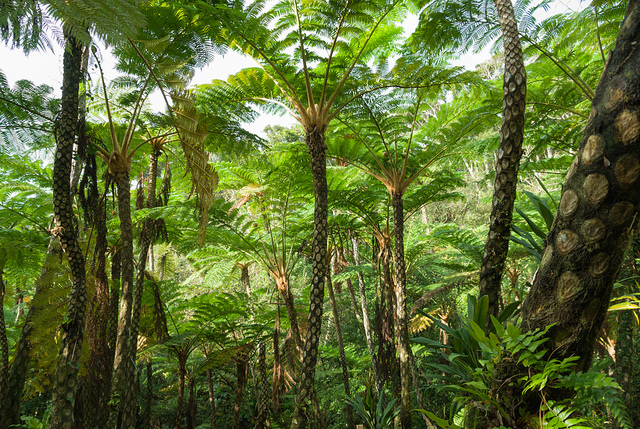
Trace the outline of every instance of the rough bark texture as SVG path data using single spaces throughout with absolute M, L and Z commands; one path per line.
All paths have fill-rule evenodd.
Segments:
M 143 428 L 151 428 L 151 410 L 153 403 L 153 372 L 152 359 L 148 358 L 146 362 L 146 397 L 145 408 L 143 416 Z
M 290 324 L 291 336 L 299 352 L 302 353 L 303 347 L 303 339 L 298 322 L 298 318 L 293 295 L 290 287 L 288 275 L 286 274 L 274 278 L 279 292 L 284 302 Z
M 248 355 L 243 354 L 237 357 L 236 366 L 236 373 L 237 379 L 235 403 L 234 405 L 233 424 L 232 429 L 240 429 L 240 413 L 242 406 L 242 400 L 248 377 Z
M 130 363 L 128 359 L 129 354 L 128 349 L 130 343 L 131 321 L 133 298 L 133 277 L 134 273 L 133 260 L 133 230 L 131 217 L 130 196 L 130 179 L 128 170 L 124 169 L 114 173 L 114 180 L 117 186 L 118 194 L 118 210 L 120 221 L 120 247 L 119 251 L 121 264 L 120 303 L 114 362 L 112 385 L 112 395 L 119 399 L 115 402 L 122 405 L 131 371 L 127 368 Z M 122 406 L 116 406 L 110 413 L 109 426 L 114 426 L 119 419 L 119 415 L 122 410 Z M 130 429 L 126 425 L 123 429 Z
M 339 313 L 334 293 L 330 267 L 327 267 L 326 285 L 329 293 L 330 302 L 334 318 L 334 323 L 335 325 L 339 351 L 341 368 L 343 377 L 343 382 L 346 398 L 351 396 L 349 381 L 349 375 L 345 352 Z M 348 417 L 347 420 L 349 429 L 354 427 L 353 412 L 351 406 L 346 405 Z
M 176 420 L 175 429 L 182 429 L 183 425 L 184 413 L 184 394 L 186 375 L 186 361 L 189 355 L 183 354 L 178 354 L 178 391 L 176 411 Z
M 386 234 L 378 238 L 378 242 L 380 247 L 379 260 L 382 266 L 383 280 L 382 291 L 379 304 L 377 325 L 378 327 L 378 354 L 381 376 L 386 383 L 391 383 L 394 397 L 399 399 L 401 395 L 398 360 L 396 354 L 397 351 L 395 335 L 396 318 L 396 301 L 395 286 L 391 271 L 391 238 Z
M 311 165 L 315 198 L 314 213 L 314 231 L 312 245 L 312 282 L 310 290 L 310 305 L 306 338 L 304 346 L 302 367 L 298 383 L 298 390 L 295 402 L 296 404 L 291 424 L 291 429 L 308 428 L 312 411 L 311 406 L 311 394 L 313 390 L 323 310 L 324 288 L 324 279 L 326 271 L 327 233 L 327 218 L 328 214 L 327 199 L 326 158 L 325 129 L 319 129 L 314 126 L 306 129 L 305 139 L 311 156 Z
M 490 226 L 480 272 L 480 296 L 489 295 L 489 314 L 498 315 L 499 311 L 502 274 L 509 247 L 509 241 L 513 210 L 516 196 L 517 175 L 521 156 L 524 131 L 524 117 L 526 93 L 526 74 L 515 14 L 510 0 L 495 0 L 502 30 L 505 61 L 503 84 L 504 91 L 500 143 L 498 148 L 493 200 L 490 218 Z
M 189 379 L 189 397 L 187 406 L 186 421 L 186 429 L 194 429 L 196 426 L 196 412 L 195 389 L 195 378 L 193 373 Z
M 637 182 L 640 171 L 640 48 L 640 4 L 635 0 L 631 0 L 614 49 L 606 66 L 597 89 L 591 112 L 577 156 L 566 178 L 558 211 L 551 229 L 541 263 L 530 293 L 523 306 L 523 327 L 532 330 L 555 324 L 548 332 L 547 348 L 553 351 L 553 358 L 561 359 L 571 356 L 579 356 L 575 371 L 586 370 L 590 365 L 596 336 L 606 315 L 613 284 L 619 272 L 624 252 L 628 245 L 640 198 L 640 187 Z
M 411 364 L 407 314 L 406 307 L 406 279 L 404 249 L 404 223 L 403 194 L 395 191 L 392 195 L 392 201 L 394 216 L 394 256 L 396 279 L 396 324 L 395 329 L 399 360 L 400 374 L 401 402 L 400 421 L 402 429 L 408 429 L 412 427 L 411 370 Z
M 53 171 L 53 199 L 55 234 L 59 237 L 62 250 L 67 257 L 72 275 L 72 285 L 66 317 L 66 322 L 62 326 L 62 337 L 57 367 L 53 382 L 50 428 L 70 428 L 73 423 L 73 410 L 78 384 L 78 372 L 85 319 L 86 297 L 86 277 L 84 256 L 78 242 L 74 225 L 72 202 L 70 196 L 70 173 L 74 143 L 78 119 L 78 96 L 82 66 L 82 46 L 74 37 L 66 35 L 66 47 L 63 59 L 63 78 L 60 125 Z
M 91 194 L 98 200 L 89 203 L 94 205 L 96 242 L 94 253 L 97 263 L 94 267 L 95 290 L 89 302 L 87 311 L 86 334 L 89 351 L 89 356 L 85 364 L 86 374 L 81 380 L 80 392 L 75 408 L 75 417 L 74 426 L 81 429 L 89 427 L 98 428 L 108 417 L 108 408 L 102 405 L 108 402 L 111 383 L 111 373 L 113 366 L 113 350 L 109 346 L 109 341 L 107 333 L 110 311 L 109 304 L 110 300 L 109 285 L 106 270 L 107 235 L 106 214 L 106 203 L 99 199 L 96 180 L 92 184 L 96 188 Z

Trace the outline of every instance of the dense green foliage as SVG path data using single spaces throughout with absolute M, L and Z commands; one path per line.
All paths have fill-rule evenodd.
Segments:
M 79 365 L 80 391 L 74 396 L 76 427 L 81 428 L 98 379 L 109 401 L 100 405 L 115 427 L 125 395 L 110 385 L 120 298 L 123 239 L 116 174 L 128 172 L 134 254 L 128 262 L 139 269 L 139 333 L 132 338 L 135 362 L 125 388 L 133 394 L 137 428 L 283 428 L 291 426 L 304 360 L 303 345 L 314 314 L 309 314 L 314 262 L 314 183 L 305 136 L 316 113 L 326 130 L 328 206 L 326 260 L 337 312 L 325 295 L 310 420 L 319 428 L 398 428 L 401 401 L 397 288 L 406 289 L 413 427 L 480 428 L 485 414 L 499 414 L 504 428 L 632 428 L 638 426 L 640 359 L 638 332 L 640 248 L 636 237 L 626 255 L 610 309 L 599 332 L 592 367 L 575 372 L 576 357 L 558 359 L 545 346 L 551 326 L 528 333 L 521 325 L 520 307 L 531 287 L 561 200 L 564 177 L 576 155 L 606 57 L 613 48 L 627 2 L 597 0 L 554 16 L 547 11 L 558 2 L 515 2 L 528 76 L 525 133 L 510 247 L 502 281 L 501 314 L 485 329 L 488 299 L 476 296 L 494 189 L 494 153 L 500 139 L 503 71 L 499 25 L 493 3 L 482 1 L 254 1 L 113 1 L 100 10 L 83 1 L 0 1 L 0 34 L 6 45 L 28 51 L 49 46 L 46 29 L 59 38 L 78 37 L 86 44 L 85 80 L 80 91 L 81 116 L 71 164 L 71 195 L 78 242 L 85 258 L 88 317 Z M 73 279 L 53 223 L 53 163 L 60 125 L 61 103 L 51 87 L 24 80 L 9 83 L 0 67 L 0 275 L 2 306 L 0 333 L 0 409 L 9 396 L 19 398 L 22 428 L 49 427 L 55 368 L 64 331 L 70 322 L 65 313 Z M 189 86 L 194 74 L 213 61 L 223 67 L 226 50 L 239 50 L 258 59 L 259 65 L 205 85 Z M 405 286 L 397 277 L 393 196 L 403 194 Z M 261 138 L 243 127 L 263 113 L 292 114 L 303 126 L 269 126 Z M 12 391 L 8 383 L 24 346 L 28 357 L 24 390 Z M 495 47 L 473 71 L 457 65 L 460 57 L 495 42 Z M 101 67 L 105 55 L 115 55 L 119 77 L 106 82 Z M 507 384 L 513 397 L 497 396 L 499 374 L 516 371 Z M 413 34 L 402 34 L 407 16 L 420 20 Z M 97 364 L 110 368 L 104 380 L 91 372 Z M 110 53 L 97 51 L 100 38 L 110 43 Z M 159 106 L 148 101 L 153 92 L 164 97 Z

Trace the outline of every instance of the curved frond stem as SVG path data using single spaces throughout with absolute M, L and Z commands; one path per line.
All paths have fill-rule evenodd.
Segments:
M 340 118 L 337 118 L 339 122 L 346 126 L 349 130 L 353 132 L 354 134 L 373 158 L 383 174 L 387 177 L 389 176 L 389 171 L 384 166 L 381 161 L 362 137 L 350 124 L 344 121 Z M 385 183 L 383 179 L 375 175 L 371 172 L 364 168 L 356 164 L 351 163 L 349 160 L 345 160 L 346 162 L 363 171 L 371 175 L 384 183 Z
M 297 116 L 294 111 L 290 109 L 287 105 L 277 100 L 267 98 L 259 97 L 253 97 L 251 98 L 246 99 L 249 100 L 258 100 L 262 101 L 279 105 L 285 109 L 294 119 L 301 123 L 302 123 L 302 121 L 301 117 Z
M 47 121 L 52 122 L 54 121 L 54 119 L 42 114 L 42 113 L 36 111 L 22 104 L 16 102 L 1 95 L 0 96 L 0 100 L 11 104 L 25 111 L 41 118 Z
M 328 56 L 324 79 L 321 95 L 320 102 L 320 106 L 324 105 L 326 95 L 326 91 L 328 83 L 330 69 L 338 38 L 346 17 L 347 11 L 351 0 L 347 0 L 344 8 L 332 42 L 330 51 Z
M 313 115 L 315 112 L 315 103 L 307 64 L 304 43 L 297 0 L 292 0 L 294 8 L 294 12 L 296 17 L 297 29 L 298 37 L 300 45 L 302 64 L 303 62 L 303 69 L 305 77 L 305 84 L 308 100 L 310 111 Z
M 416 102 L 416 107 L 414 115 L 412 120 L 410 133 L 406 150 L 406 154 L 404 156 L 403 164 L 400 176 L 400 183 L 404 180 L 409 157 L 410 149 L 412 143 L 418 116 L 419 112 L 420 104 L 423 98 L 419 96 Z
M 571 113 L 576 115 L 584 119 L 588 119 L 588 116 L 582 113 L 570 108 L 556 104 L 552 103 L 537 102 L 531 101 L 527 101 L 527 104 L 534 105 L 539 105 L 557 108 Z
M 603 48 L 600 32 L 600 28 L 598 12 L 598 8 L 596 4 L 593 4 L 595 17 L 596 31 L 599 49 L 601 56 L 603 67 L 606 63 L 606 59 Z
M 120 152 L 120 147 L 117 140 L 117 137 L 112 115 L 111 112 L 109 100 L 106 87 L 103 70 L 99 59 L 94 49 L 93 54 L 100 71 L 101 79 L 102 86 L 105 99 L 105 106 L 107 111 L 107 115 L 109 124 L 110 135 L 114 152 Z
M 45 227 L 33 219 L 21 212 L 11 208 L 7 206 L 0 202 L 0 207 L 1 207 L 27 220 L 37 227 L 43 232 L 48 235 L 50 234 L 50 231 Z
M 357 64 L 360 58 L 377 29 L 382 22 L 393 9 L 399 2 L 401 0 L 396 0 L 387 10 L 382 13 L 380 17 L 375 24 L 368 35 L 359 51 L 349 67 L 339 82 L 334 92 L 332 93 L 327 102 L 327 110 L 332 105 L 335 100 L 350 76 L 351 73 Z M 331 118 L 334 116 L 332 114 Z
M 124 136 L 122 145 L 122 149 L 123 155 L 127 156 L 128 152 L 135 130 L 136 124 L 146 97 L 145 93 L 152 76 L 151 73 L 149 73 L 141 89 L 135 104 L 131 119 Z M 133 155 L 134 151 L 131 155 Z
M 536 43 L 530 38 L 526 35 L 522 33 L 519 33 L 521 37 L 529 43 L 555 64 L 558 68 L 578 86 L 588 99 L 590 101 L 592 100 L 595 94 L 592 88 L 587 84 L 578 76 L 575 73 L 568 65 L 564 65 L 549 52 Z

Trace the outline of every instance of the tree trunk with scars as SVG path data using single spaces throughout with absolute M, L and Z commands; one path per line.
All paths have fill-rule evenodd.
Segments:
M 393 393 L 396 398 L 400 398 L 401 392 L 398 363 L 396 355 L 397 350 L 396 343 L 396 327 L 397 323 L 396 304 L 396 296 L 394 282 L 391 272 L 391 245 L 389 235 L 384 235 L 378 238 L 378 242 L 380 246 L 380 252 L 379 259 L 382 265 L 383 279 L 383 292 L 380 300 L 379 319 L 379 333 L 378 337 L 379 345 L 379 357 L 380 361 L 381 375 L 387 383 L 391 382 Z
M 497 316 L 499 312 L 502 274 L 509 247 L 509 241 L 520 159 L 523 153 L 524 117 L 526 97 L 526 74 L 517 23 L 512 5 L 510 0 L 495 0 L 502 30 L 505 60 L 503 84 L 504 91 L 500 142 L 497 154 L 496 174 L 494 184 L 494 193 L 490 221 L 490 227 L 485 247 L 480 273 L 480 296 L 489 295 L 489 314 Z M 486 323 L 490 324 L 488 316 Z
M 60 127 L 53 170 L 53 198 L 55 229 L 55 234 L 59 237 L 62 250 L 66 255 L 72 272 L 72 285 L 66 317 L 66 322 L 62 326 L 62 335 L 59 358 L 53 383 L 50 428 L 69 428 L 73 423 L 73 411 L 76 393 L 78 389 L 78 371 L 85 319 L 86 297 L 86 277 L 84 256 L 78 242 L 74 225 L 72 204 L 70 196 L 70 174 L 73 150 L 78 120 L 78 96 L 82 65 L 82 46 L 78 40 L 66 34 L 66 47 L 63 59 L 63 78 Z
M 155 221 L 149 218 L 145 220 L 141 234 L 141 245 L 136 273 L 135 288 L 131 313 L 129 343 L 126 349 L 129 364 L 125 367 L 127 384 L 131 385 L 134 377 L 134 362 L 136 361 L 137 347 L 145 273 L 149 249 L 152 243 L 153 228 Z M 135 394 L 135 389 L 127 388 L 124 392 L 122 408 L 122 420 L 121 427 L 125 429 L 135 426 L 137 406 Z M 147 191 L 147 208 L 155 208 L 156 204 L 156 182 L 158 163 L 160 152 L 159 148 L 154 145 L 150 157 L 150 164 Z
M 314 213 L 314 232 L 312 246 L 312 282 L 310 292 L 310 305 L 306 338 L 304 345 L 301 373 L 298 382 L 298 390 L 295 402 L 296 404 L 291 424 L 291 429 L 305 428 L 309 427 L 312 410 L 311 405 L 311 398 L 314 387 L 314 382 L 323 310 L 324 288 L 324 279 L 326 271 L 327 235 L 327 219 L 328 215 L 327 200 L 326 159 L 325 128 L 319 129 L 315 125 L 306 127 L 305 140 L 311 156 L 311 165 L 315 198 Z
M 574 371 L 586 371 L 590 366 L 597 334 L 606 316 L 613 284 L 617 276 L 637 218 L 637 208 L 640 203 L 640 188 L 637 182 L 640 172 L 640 76 L 637 72 L 640 68 L 640 2 L 631 0 L 614 49 L 603 73 L 593 101 L 593 105 L 577 155 L 566 178 L 560 202 L 532 288 L 523 305 L 522 324 L 526 330 L 541 329 L 551 324 L 544 347 L 553 352 L 553 358 L 561 360 L 570 356 L 580 356 L 575 363 Z M 496 386 L 500 386 L 511 375 L 500 368 L 495 378 Z M 498 389 L 498 396 L 508 397 L 509 393 Z M 537 404 L 532 399 L 526 403 L 537 410 Z M 554 399 L 551 391 L 547 399 Z
M 330 268 L 328 265 L 327 270 L 326 285 L 329 293 L 330 303 L 334 317 L 334 321 L 338 343 L 339 352 L 343 378 L 343 382 L 346 396 L 350 397 L 351 394 L 350 389 L 348 368 L 346 358 L 338 309 L 334 294 Z M 348 424 L 349 429 L 354 427 L 353 415 L 353 411 L 350 405 L 347 404 Z
M 401 407 L 400 416 L 400 421 L 402 429 L 410 429 L 412 425 L 411 371 L 411 363 L 407 316 L 406 307 L 406 279 L 404 249 L 404 221 L 403 198 L 402 192 L 394 192 L 392 195 L 392 200 L 394 219 L 394 257 L 396 277 L 396 319 L 395 330 L 398 350 L 400 373 Z
M 130 371 L 127 367 L 130 363 L 128 359 L 129 355 L 128 350 L 130 343 L 132 305 L 133 301 L 133 277 L 134 273 L 133 260 L 133 229 L 131 217 L 130 196 L 130 178 L 128 169 L 121 169 L 114 173 L 114 180 L 117 186 L 118 198 L 118 210 L 120 221 L 120 240 L 121 282 L 120 303 L 114 361 L 112 385 L 112 395 L 118 398 L 118 405 L 112 409 L 109 420 L 109 426 L 115 426 L 121 415 L 123 402 L 126 394 Z M 120 426 L 124 429 L 130 429 L 126 426 Z

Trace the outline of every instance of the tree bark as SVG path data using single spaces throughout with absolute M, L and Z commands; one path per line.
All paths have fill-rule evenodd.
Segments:
M 303 341 L 298 322 L 298 318 L 293 295 L 291 292 L 289 281 L 287 274 L 275 278 L 277 287 L 284 302 L 288 318 L 290 322 L 291 335 L 294 341 L 294 343 L 301 356 L 303 348 Z
M 396 316 L 395 330 L 398 348 L 400 372 L 401 402 L 400 421 L 402 429 L 410 429 L 412 425 L 411 371 L 411 365 L 407 315 L 406 308 L 406 279 L 404 249 L 404 225 L 403 194 L 395 191 L 392 195 L 392 201 L 394 216 L 394 257 L 396 277 Z
M 510 0 L 495 0 L 502 30 L 505 61 L 503 83 L 504 94 L 499 148 L 497 154 L 496 174 L 494 184 L 494 193 L 490 221 L 490 227 L 485 247 L 480 273 L 480 296 L 487 295 L 489 299 L 489 315 L 497 316 L 500 311 L 501 281 L 508 250 L 513 210 L 516 197 L 516 189 L 520 159 L 523 152 L 522 146 L 524 131 L 524 117 L 526 94 L 526 73 L 515 14 Z M 488 315 L 486 322 L 487 326 L 491 323 Z
M 212 377 L 212 370 L 208 368 L 206 372 L 207 374 L 207 382 L 209 398 L 209 402 L 211 414 L 211 419 L 210 417 L 211 425 L 212 429 L 216 429 L 217 427 L 216 409 L 214 387 Z
M 4 315 L 4 308 L 5 286 L 3 275 L 4 273 L 4 267 L 6 259 L 6 249 L 0 249 L 0 359 L 0 391 L 6 391 L 6 382 L 8 375 L 8 368 L 9 370 L 8 359 L 9 350 Z
M 365 285 L 363 276 L 359 269 L 357 274 L 359 287 L 360 303 L 362 311 L 363 325 L 367 347 L 370 354 L 375 383 L 378 394 L 383 391 L 383 384 L 377 363 L 371 330 L 371 324 L 369 316 L 368 308 Z M 354 262 L 356 266 L 360 265 L 359 250 L 357 239 L 354 235 L 351 239 L 353 250 Z
M 255 429 L 265 429 L 270 428 L 269 418 L 269 397 L 266 364 L 266 342 L 262 342 L 258 344 L 258 363 L 259 383 L 258 387 L 259 391 L 258 396 L 258 409 Z
M 72 275 L 72 285 L 66 317 L 66 322 L 62 326 L 62 337 L 56 373 L 53 382 L 50 428 L 69 428 L 73 423 L 73 411 L 78 384 L 78 371 L 85 319 L 86 299 L 86 277 L 84 256 L 77 239 L 74 223 L 72 203 L 70 196 L 70 173 L 73 150 L 78 120 L 78 96 L 82 65 L 82 45 L 72 35 L 66 34 L 66 47 L 63 59 L 63 84 L 62 88 L 60 130 L 58 138 L 53 171 L 53 197 L 55 233 L 59 238 L 61 246 L 69 262 Z
M 194 374 L 191 374 L 189 378 L 189 397 L 187 405 L 186 422 L 186 429 L 194 429 L 196 425 L 196 420 L 195 422 L 196 414 L 195 387 L 195 379 Z
M 291 424 L 291 429 L 305 428 L 309 427 L 309 421 L 312 413 L 311 406 L 311 394 L 314 388 L 315 374 L 322 320 L 324 292 L 324 279 L 326 271 L 327 233 L 327 220 L 328 216 L 327 199 L 326 159 L 325 128 L 319 129 L 315 126 L 306 128 L 305 140 L 311 156 L 311 165 L 313 180 L 315 202 L 314 209 L 314 232 L 312 244 L 312 282 L 310 290 L 310 306 L 301 372 L 298 383 L 298 390 L 295 402 L 295 409 Z
M 330 302 L 334 318 L 340 358 L 340 362 L 342 371 L 345 394 L 349 398 L 351 394 L 350 391 L 348 367 L 347 364 L 342 335 L 339 313 L 336 302 L 332 283 L 330 267 L 328 265 L 327 270 L 326 284 L 329 294 Z M 346 404 L 348 420 L 348 428 L 354 428 L 353 412 L 352 407 Z
M 236 368 L 237 381 L 235 402 L 234 406 L 233 423 L 232 429 L 240 429 L 240 413 L 242 405 L 242 398 L 246 386 L 248 369 L 248 355 L 242 355 L 237 357 Z
M 523 305 L 523 327 L 529 330 L 540 329 L 553 323 L 547 334 L 549 339 L 543 346 L 553 351 L 553 359 L 562 359 L 572 356 L 580 356 L 574 371 L 586 371 L 590 365 L 596 337 L 605 318 L 613 285 L 619 271 L 625 249 L 628 245 L 640 202 L 640 188 L 636 185 L 640 170 L 640 116 L 640 93 L 637 89 L 640 85 L 640 51 L 637 47 L 640 40 L 640 5 L 637 0 L 631 0 L 615 46 L 597 88 L 591 112 L 578 153 L 566 178 L 560 203 L 547 242 L 540 266 L 529 294 Z
M 186 375 L 186 361 L 188 357 L 186 354 L 177 353 L 178 361 L 178 391 L 176 413 L 176 423 L 175 425 L 176 429 L 182 429 L 183 425 L 184 413 L 184 394 Z

